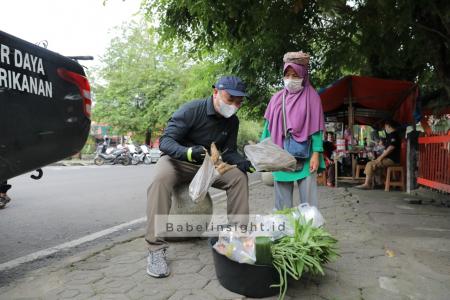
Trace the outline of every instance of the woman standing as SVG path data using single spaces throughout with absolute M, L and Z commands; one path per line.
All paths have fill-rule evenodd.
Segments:
M 281 209 L 293 206 L 293 194 L 294 182 L 298 183 L 300 203 L 308 203 L 313 206 L 318 206 L 317 191 L 317 172 L 325 170 L 325 164 L 322 153 L 323 145 L 324 117 L 320 97 L 310 83 L 308 73 L 309 55 L 302 52 L 289 52 L 284 55 L 283 62 L 284 88 L 273 95 L 269 103 L 264 116 L 266 121 L 261 139 L 270 137 L 274 143 L 283 148 L 286 132 L 298 143 L 306 142 L 310 143 L 309 157 L 302 160 L 303 166 L 299 170 L 292 172 L 273 172 L 275 184 L 275 209 Z M 283 98 L 285 108 L 283 113 Z

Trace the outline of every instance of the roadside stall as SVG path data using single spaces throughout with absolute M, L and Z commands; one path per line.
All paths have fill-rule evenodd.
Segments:
M 338 177 L 338 167 L 335 168 L 335 185 L 337 186 L 339 180 L 348 179 L 355 180 L 356 176 L 356 157 L 362 152 L 364 152 L 364 144 L 359 145 L 354 143 L 354 125 L 368 125 L 374 128 L 380 128 L 384 120 L 389 119 L 393 119 L 403 126 L 414 125 L 414 113 L 416 109 L 416 99 L 418 95 L 418 86 L 413 82 L 397 80 L 389 80 L 369 77 L 357 76 L 347 76 L 342 78 L 325 88 L 318 91 L 321 98 L 326 121 L 338 122 L 344 125 L 343 136 L 337 141 L 338 151 L 350 157 L 352 164 L 352 177 Z M 405 169 L 405 161 L 402 164 Z M 337 163 L 336 156 L 335 154 L 335 163 Z

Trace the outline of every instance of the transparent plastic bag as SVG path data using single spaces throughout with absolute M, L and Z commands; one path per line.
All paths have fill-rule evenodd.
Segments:
M 288 216 L 279 214 L 270 214 L 268 215 L 256 215 L 254 222 L 256 228 L 257 229 L 251 232 L 251 236 L 254 237 L 264 236 L 269 237 L 273 241 L 281 238 L 285 236 L 294 236 L 294 228 L 293 223 Z
M 216 251 L 232 260 L 240 263 L 255 264 L 256 260 L 255 238 L 247 235 L 243 235 L 236 232 L 229 231 L 227 232 L 222 232 L 219 234 L 219 238 L 215 245 L 213 246 Z
M 194 203 L 196 203 L 203 199 L 206 195 L 208 191 L 212 184 L 219 175 L 215 168 L 214 164 L 212 161 L 210 156 L 206 153 L 203 163 L 192 180 L 189 186 L 189 195 Z
M 316 227 L 320 227 L 321 226 L 325 223 L 325 219 L 324 218 L 321 214 L 319 210 L 315 206 L 311 206 L 307 203 L 302 203 L 297 207 L 300 214 L 304 217 L 307 222 L 312 219 L 313 220 L 312 225 L 312 226 Z
M 295 171 L 297 163 L 296 159 L 290 154 L 272 142 L 270 138 L 267 138 L 257 144 L 244 146 L 244 150 L 245 154 L 257 171 L 264 171 L 268 172 L 277 171 Z

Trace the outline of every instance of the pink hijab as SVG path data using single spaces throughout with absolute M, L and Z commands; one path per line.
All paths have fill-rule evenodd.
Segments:
M 264 117 L 269 123 L 269 129 L 271 136 L 273 142 L 283 148 L 283 141 L 284 137 L 283 130 L 282 101 L 282 96 L 285 92 L 287 128 L 291 132 L 294 139 L 299 142 L 307 141 L 308 137 L 317 132 L 325 129 L 323 110 L 320 97 L 310 83 L 308 73 L 307 67 L 292 63 L 285 63 L 283 73 L 285 73 L 287 68 L 291 67 L 299 76 L 304 78 L 303 83 L 303 89 L 296 93 L 291 93 L 285 88 L 273 95 L 266 110 Z

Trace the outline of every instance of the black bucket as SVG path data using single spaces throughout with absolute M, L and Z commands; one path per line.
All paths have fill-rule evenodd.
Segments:
M 271 285 L 279 283 L 279 277 L 278 273 L 274 267 L 265 265 L 254 265 L 242 263 L 242 264 L 229 259 L 225 256 L 217 253 L 213 246 L 217 241 L 217 237 L 212 237 L 207 241 L 212 249 L 215 268 L 217 277 L 222 286 L 231 291 L 251 298 L 260 298 L 273 296 L 279 293 L 279 287 L 270 287 Z

